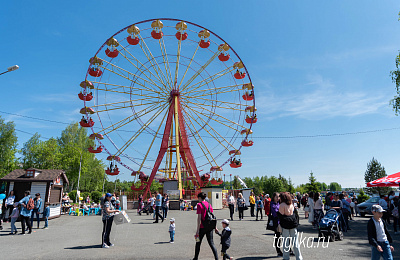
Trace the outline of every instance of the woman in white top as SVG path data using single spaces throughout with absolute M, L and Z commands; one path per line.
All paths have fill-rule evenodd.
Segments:
M 313 224 L 314 226 L 314 198 L 313 200 L 314 196 L 314 192 L 310 192 L 309 194 L 308 201 L 309 209 L 308 222 Z
M 230 212 L 230 217 L 232 221 L 233 219 L 234 212 L 235 202 L 236 202 L 234 196 L 233 197 L 232 192 L 230 192 L 228 196 L 228 204 Z
M 323 205 L 321 197 L 319 192 L 316 192 L 314 195 L 314 229 L 318 228 L 318 225 L 320 221 L 323 217 L 324 216 L 323 209 Z
M 9 193 L 9 196 L 6 198 L 5 203 L 5 207 L 6 209 L 3 215 L 4 220 L 6 220 L 6 217 L 8 211 L 8 215 L 7 222 L 11 220 L 11 214 L 13 210 L 14 206 L 15 197 L 14 192 L 12 189 Z

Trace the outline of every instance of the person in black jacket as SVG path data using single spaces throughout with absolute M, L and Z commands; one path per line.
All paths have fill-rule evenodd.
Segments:
M 372 205 L 372 212 L 374 216 L 368 222 L 367 228 L 368 234 L 368 239 L 372 249 L 371 256 L 371 260 L 380 260 L 381 256 L 385 260 L 393 260 L 392 251 L 393 253 L 394 249 L 390 244 L 392 243 L 392 239 L 388 231 L 386 226 L 386 222 L 382 218 L 384 210 L 380 205 Z
M 232 232 L 231 231 L 229 227 L 229 220 L 225 219 L 221 222 L 223 227 L 224 228 L 220 234 L 219 231 L 216 227 L 215 232 L 215 233 L 219 235 L 221 238 L 221 246 L 222 244 L 221 255 L 222 255 L 224 260 L 227 259 L 234 259 L 228 255 L 226 251 L 229 249 L 231 243 L 231 239 L 230 237 Z

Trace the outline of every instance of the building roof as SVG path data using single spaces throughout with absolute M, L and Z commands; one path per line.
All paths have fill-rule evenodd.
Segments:
M 61 175 L 65 183 L 69 184 L 69 183 L 64 171 L 62 170 L 55 169 L 51 170 L 45 169 L 33 169 L 37 172 L 41 172 L 35 177 L 26 177 L 26 170 L 24 169 L 16 169 L 0 179 L 0 181 L 27 181 L 40 182 L 55 181 L 57 177 Z M 28 169 L 32 171 L 33 168 Z

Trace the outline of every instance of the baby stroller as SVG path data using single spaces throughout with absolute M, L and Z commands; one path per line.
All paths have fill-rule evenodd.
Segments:
M 147 214 L 148 215 L 150 214 L 153 209 L 152 208 L 150 205 L 151 205 L 148 201 L 145 206 L 139 211 L 138 212 L 139 216 L 140 214 L 141 216 L 142 212 Z
M 337 212 L 335 209 L 331 209 L 326 212 L 326 213 L 324 217 L 320 220 L 319 225 L 319 237 L 324 237 L 324 240 L 329 238 L 332 243 L 336 240 L 343 240 L 343 233 L 340 226 L 340 221 L 341 213 Z

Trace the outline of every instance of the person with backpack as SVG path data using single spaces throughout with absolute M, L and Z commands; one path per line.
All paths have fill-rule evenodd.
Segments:
M 216 219 L 213 214 L 213 209 L 210 204 L 206 200 L 206 195 L 203 191 L 197 195 L 199 202 L 197 205 L 197 230 L 195 236 L 196 240 L 195 253 L 193 260 L 197 260 L 199 255 L 200 251 L 201 244 L 204 237 L 205 236 L 216 260 L 218 259 L 218 253 L 213 241 L 213 232 L 216 227 Z
M 20 214 L 21 218 L 21 223 L 22 231 L 21 235 L 25 235 L 25 223 L 27 226 L 28 230 L 28 234 L 31 234 L 32 232 L 32 228 L 30 219 L 31 213 L 34 207 L 34 202 L 32 198 L 30 196 L 30 191 L 28 190 L 24 192 L 25 197 L 19 201 L 19 203 L 21 206 L 21 210 Z
M 298 221 L 294 213 L 294 208 L 291 195 L 287 192 L 282 192 L 279 197 L 280 197 L 280 201 L 278 214 L 279 218 L 279 223 L 282 229 L 283 245 L 283 259 L 290 259 L 290 246 L 293 245 L 293 250 L 297 260 L 301 260 L 303 259 L 300 251 L 300 247 L 297 241 L 297 231 Z
M 42 200 L 40 196 L 40 193 L 36 193 L 35 196 L 34 203 L 34 207 L 32 211 L 31 220 L 31 225 L 33 228 L 33 222 L 35 214 L 36 214 L 37 222 L 37 229 L 39 229 L 40 223 L 40 217 L 39 215 L 41 210 L 42 204 Z

